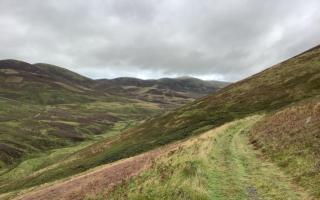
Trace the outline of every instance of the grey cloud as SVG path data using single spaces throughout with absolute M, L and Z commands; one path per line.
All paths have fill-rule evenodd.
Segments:
M 221 1 L 165 0 L 161 1 L 151 0 L 94 0 L 90 1 L 82 0 L 50 0 L 46 1 L 36 0 L 21 1 L 17 0 L 0 0 L 0 59 L 13 58 L 24 60 L 32 63 L 37 62 L 46 62 L 67 67 L 72 70 L 94 77 L 137 76 L 148 78 L 167 76 L 191 75 L 206 78 L 210 77 L 232 81 L 238 80 L 292 56 L 319 43 L 320 27 L 320 2 L 316 0 L 304 1 L 300 0 L 266 1 L 248 0 L 240 1 L 235 0 Z

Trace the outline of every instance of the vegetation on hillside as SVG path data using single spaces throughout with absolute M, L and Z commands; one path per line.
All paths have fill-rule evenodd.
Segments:
M 62 172 L 59 165 L 76 166 L 77 170 L 69 170 L 55 178 L 62 178 L 70 174 L 85 170 L 87 168 L 77 167 L 91 155 L 93 157 L 89 164 L 94 167 L 98 161 L 93 160 L 100 156 L 108 141 L 118 138 L 118 134 L 122 133 L 130 127 L 159 113 L 179 106 L 195 99 L 191 96 L 174 95 L 174 79 L 170 80 L 173 85 L 166 88 L 166 92 L 171 95 L 167 96 L 156 89 L 152 92 L 148 92 L 149 99 L 140 99 L 126 91 L 120 95 L 119 91 L 113 94 L 102 86 L 97 88 L 96 81 L 60 67 L 47 64 L 31 64 L 15 60 L 1 60 L 0 65 L 0 174 L 0 191 L 4 192 L 14 189 L 27 187 L 48 181 L 50 178 L 42 178 L 43 173 L 51 177 L 51 171 L 57 171 Z M 191 83 L 193 90 L 197 90 L 198 85 Z M 37 176 L 41 176 L 40 181 L 33 181 Z M 123 85 L 114 84 L 120 90 Z M 160 97 L 166 101 L 156 101 Z M 150 90 L 146 88 L 141 86 L 141 90 Z M 186 89 L 184 94 L 189 94 Z
M 186 105 L 174 111 L 165 113 L 160 116 L 147 120 L 130 129 L 106 138 L 68 154 L 63 160 L 58 160 L 56 164 L 49 166 L 17 179 L 3 179 L 8 182 L 0 188 L 1 193 L 27 188 L 73 175 L 102 164 L 109 163 L 141 153 L 172 142 L 194 136 L 227 123 L 254 115 L 267 115 L 265 119 L 258 123 L 250 135 L 250 141 L 284 170 L 286 174 L 282 176 L 281 171 L 274 165 L 267 161 L 263 162 L 257 158 L 251 146 L 248 146 L 248 138 L 240 130 L 246 131 L 252 125 L 250 120 L 236 128 L 231 128 L 213 142 L 220 148 L 210 150 L 210 155 L 216 156 L 205 158 L 210 160 L 198 165 L 197 160 L 195 168 L 203 171 L 196 175 L 190 185 L 184 182 L 187 178 L 173 172 L 169 175 L 174 179 L 167 179 L 165 184 L 158 182 L 161 178 L 162 169 L 152 171 L 150 175 L 152 181 L 160 187 L 153 187 L 144 185 L 142 189 L 156 196 L 158 192 L 164 192 L 165 198 L 171 195 L 181 198 L 187 197 L 196 198 L 191 195 L 193 188 L 201 194 L 202 198 L 212 197 L 219 198 L 230 193 L 232 198 L 245 198 L 249 195 L 257 195 L 276 198 L 288 195 L 293 199 L 309 198 L 307 194 L 294 188 L 296 183 L 309 190 L 311 194 L 319 198 L 318 175 L 318 150 L 319 145 L 318 106 L 320 90 L 320 46 L 290 59 L 242 81 L 230 85 L 214 94 L 208 96 Z M 83 115 L 92 109 L 94 113 L 106 107 L 110 111 L 119 109 L 117 113 L 119 118 L 123 111 L 132 112 L 123 104 L 118 108 L 113 104 L 109 107 L 101 101 L 91 99 L 84 104 L 80 103 L 72 104 L 70 111 L 85 107 L 84 111 L 73 115 Z M 172 193 L 171 185 L 178 184 L 186 184 L 184 188 L 191 191 L 182 191 L 178 194 Z M 216 181 L 220 179 L 226 183 L 233 183 L 233 187 L 219 188 L 216 183 L 209 181 Z M 166 161 L 178 169 L 186 164 L 178 161 Z M 64 120 L 68 126 L 78 126 L 77 121 L 69 120 Z M 218 167 L 214 165 L 208 168 L 206 162 L 212 162 L 213 159 Z M 270 181 L 277 179 L 278 186 L 270 185 Z M 287 179 L 285 175 L 294 177 L 293 183 Z M 8 123 L 7 126 L 15 127 L 18 123 Z M 299 138 L 306 137 L 305 142 L 299 143 Z M 149 184 L 147 180 L 142 178 L 141 184 Z M 132 186 L 125 185 L 124 187 L 136 187 L 134 181 Z M 131 195 L 139 197 L 133 190 Z M 58 104 L 66 107 L 71 104 Z M 301 125 L 294 127 L 293 122 Z M 289 113 L 292 118 L 285 118 Z M 268 138 L 268 133 L 275 136 Z M 198 181 L 200 185 L 192 185 Z M 212 193 L 202 191 L 217 191 Z M 154 107 L 148 104 L 147 108 Z M 225 177 L 220 174 L 227 173 Z M 311 110 L 315 115 L 310 115 Z M 270 129 L 273 125 L 276 129 Z M 114 195 L 118 195 L 116 189 Z M 194 158 L 190 158 L 193 163 Z M 89 106 L 93 104 L 93 108 Z
M 310 197 L 308 193 L 298 189 L 275 165 L 265 160 L 258 151 L 254 150 L 253 146 L 248 143 L 248 133 L 253 124 L 261 119 L 261 116 L 255 116 L 244 119 L 235 121 L 209 131 L 200 136 L 191 139 L 184 142 L 177 147 L 153 162 L 152 167 L 141 174 L 105 193 L 87 195 L 87 200 L 113 199 L 117 200 L 128 199 L 134 200 L 143 199 L 183 199 L 206 200 L 213 199 L 217 200 L 221 199 L 281 199 L 285 198 L 294 200 L 309 199 Z
M 320 101 L 319 97 L 315 97 L 280 110 L 267 117 L 256 125 L 250 134 L 250 138 L 251 142 L 282 169 L 284 172 L 292 177 L 294 182 L 307 189 L 316 197 L 320 198 Z
M 220 126 L 225 123 L 233 121 L 253 114 L 266 113 L 270 113 L 294 103 L 317 96 L 320 92 L 320 49 L 319 47 L 281 63 L 262 72 L 237 83 L 230 85 L 214 94 L 194 102 L 172 112 L 163 114 L 162 116 L 147 120 L 143 123 L 113 138 L 112 137 L 76 152 L 66 160 L 53 167 L 22 179 L 18 182 L 12 182 L 0 189 L 2 192 L 25 188 L 32 186 L 66 177 L 86 170 L 99 165 L 111 162 L 138 154 L 171 142 L 202 133 L 207 130 Z
M 80 162 L 72 167 L 66 166 L 71 173 L 77 164 L 86 169 L 99 164 L 107 163 L 143 152 L 170 142 L 185 138 L 192 135 L 198 134 L 210 129 L 221 125 L 227 122 L 256 113 L 266 113 L 271 112 L 295 102 L 318 95 L 320 91 L 320 61 L 320 47 L 285 62 L 284 62 L 249 78 L 229 86 L 214 94 L 187 105 L 175 111 L 150 120 L 123 134 L 120 139 L 114 140 L 107 146 L 103 149 L 99 155 L 94 156 L 92 160 L 86 160 L 86 162 Z M 54 173 L 55 178 L 59 172 Z

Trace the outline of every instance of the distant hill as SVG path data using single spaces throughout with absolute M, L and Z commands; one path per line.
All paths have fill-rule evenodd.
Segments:
M 81 102 L 94 100 L 101 97 L 105 98 L 110 97 L 117 98 L 117 97 L 133 99 L 140 99 L 144 101 L 153 102 L 168 107 L 174 108 L 215 91 L 227 85 L 229 83 L 203 81 L 199 79 L 191 78 L 175 79 L 165 78 L 157 80 L 144 80 L 124 77 L 112 79 L 106 79 L 94 80 L 58 66 L 43 63 L 31 64 L 16 60 L 0 60 L 0 81 L 1 97 L 16 100 L 44 104 L 55 104 L 73 102 L 77 101 Z
M 229 84 L 225 82 L 211 81 L 205 81 L 198 79 L 189 77 L 187 78 L 164 78 L 156 80 L 144 80 L 135 78 L 127 77 L 120 77 L 122 78 L 108 79 L 102 79 L 96 80 L 96 88 L 100 90 L 107 91 L 112 94 L 124 96 L 129 96 L 133 98 L 137 98 L 146 101 L 157 102 L 164 105 L 169 105 L 176 102 L 177 103 L 182 102 L 182 104 L 194 99 L 202 97 L 210 93 L 215 92 Z
M 94 100 L 94 94 L 96 95 L 101 92 L 92 90 L 90 85 L 93 81 L 87 78 L 86 78 L 64 69 L 55 66 L 40 64 L 33 65 L 25 62 L 14 60 L 0 60 L 0 93 L 1 97 L 20 101 L 41 104 L 54 104 L 76 102 L 74 101 L 83 102 Z
M 188 93 L 194 93 L 195 96 L 202 96 L 211 92 L 213 92 L 226 86 L 231 83 L 215 81 L 204 81 L 200 79 L 190 77 L 168 78 L 145 80 L 135 78 L 125 77 L 120 78 L 110 79 L 102 79 L 98 80 L 98 87 L 104 86 L 117 85 L 123 87 L 133 86 L 136 87 L 143 87 L 148 88 L 146 87 L 156 88 L 162 90 L 170 90 L 183 93 L 187 93 L 186 95 L 193 95 Z
M 91 85 L 94 81 L 91 79 L 69 70 L 61 67 L 49 64 L 41 63 L 37 63 L 33 65 L 45 71 L 49 74 L 54 77 L 63 79 L 70 82 L 77 83 L 83 85 Z
M 160 112 L 179 107 L 195 99 L 193 95 L 194 91 L 201 90 L 201 96 L 216 89 L 207 87 L 207 90 L 202 91 L 202 85 L 191 84 L 189 92 L 187 87 L 178 91 L 174 87 L 183 87 L 183 82 L 172 80 L 170 85 L 162 84 L 163 80 L 158 81 L 162 90 L 147 81 L 131 78 L 119 78 L 108 81 L 104 80 L 94 80 L 58 66 L 43 63 L 31 64 L 22 61 L 10 60 L 0 60 L 0 166 L 5 166 L 22 161 L 24 156 L 57 148 L 73 145 L 83 141 L 91 140 L 102 134 L 114 129 L 120 130 Z

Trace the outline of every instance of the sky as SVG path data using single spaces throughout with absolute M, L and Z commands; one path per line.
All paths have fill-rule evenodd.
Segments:
M 209 0 L 69 0 L 0 0 L 0 59 L 15 59 L 33 63 L 48 63 L 61 66 L 92 78 L 113 78 L 123 76 L 137 77 L 145 79 L 167 77 L 192 76 L 208 80 L 237 81 L 302 52 L 320 43 L 320 0 Z

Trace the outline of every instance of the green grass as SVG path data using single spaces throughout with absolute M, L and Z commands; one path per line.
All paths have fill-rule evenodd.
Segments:
M 88 195 L 87 199 L 130 199 L 134 200 L 143 199 L 187 199 L 202 200 L 212 199 L 216 200 L 233 199 L 237 200 L 244 199 L 304 199 L 308 197 L 307 193 L 299 190 L 290 181 L 276 166 L 261 158 L 260 153 L 254 150 L 248 141 L 247 133 L 255 122 L 260 120 L 262 116 L 255 116 L 242 120 L 236 121 L 215 130 L 213 130 L 199 137 L 191 139 L 176 149 L 154 161 L 150 169 L 122 184 L 107 194 L 101 193 L 96 196 Z
M 11 121 L 0 122 L 1 127 L 2 126 L 6 126 L 14 128 L 20 127 L 18 126 L 20 125 L 19 122 L 13 120 Z
M 45 153 L 33 155 L 29 155 L 29 156 L 34 158 L 27 159 L 23 161 L 17 166 L 10 170 L 2 174 L 0 178 L 1 185 L 13 181 L 18 181 L 36 171 L 44 168 L 51 165 L 55 164 L 69 156 L 76 151 L 80 150 L 93 143 L 93 141 L 89 141 L 91 142 L 84 142 L 80 144 L 71 147 L 67 147 L 49 151 Z
M 235 125 L 230 127 L 226 134 L 222 134 L 214 143 L 214 147 L 211 155 L 213 159 L 213 169 L 211 173 L 210 186 L 211 195 L 210 196 L 211 199 L 236 199 L 234 200 L 247 199 L 305 199 L 308 195 L 307 193 L 298 191 L 296 186 L 291 183 L 289 178 L 285 177 L 281 171 L 273 164 L 263 159 L 260 152 L 256 152 L 250 144 L 247 135 L 248 131 L 255 121 L 254 119 L 248 119 L 250 120 L 235 123 Z
M 25 159 L 23 157 L 31 153 L 35 153 L 76 144 L 80 141 L 87 140 L 109 130 L 115 124 L 119 122 L 127 123 L 130 121 L 140 121 L 148 116 L 152 116 L 159 112 L 160 108 L 155 104 L 144 102 L 132 102 L 129 106 L 127 103 L 115 102 L 105 102 L 101 101 L 91 102 L 87 104 L 80 103 L 53 105 L 48 106 L 30 104 L 21 102 L 17 102 L 9 100 L 0 99 L 0 111 L 2 115 L 0 117 L 0 142 L 13 148 L 20 153 L 17 155 L 0 153 L 0 160 L 10 165 Z
M 102 140 L 109 138 L 117 137 L 124 130 L 132 126 L 137 122 L 134 121 L 127 122 L 119 122 L 114 125 L 110 130 L 106 130 L 103 134 L 92 137 L 90 140 L 68 147 L 56 149 L 42 153 L 33 154 L 29 154 L 27 158 L 23 161 L 17 165 L 9 168 L 3 168 L 1 172 L 0 181 L 0 191 L 4 188 L 9 187 L 16 186 L 24 182 L 24 180 L 33 175 L 39 173 L 40 170 L 45 172 L 51 168 L 59 169 L 61 164 L 62 163 L 69 160 L 82 159 L 76 152 L 83 150 L 96 143 Z
M 12 190 L 24 188 L 59 178 L 63 178 L 73 173 L 73 169 L 63 171 L 65 165 L 73 167 L 77 164 L 81 165 L 87 158 L 87 153 L 80 155 L 84 152 L 91 152 L 91 146 L 101 143 L 101 140 L 108 141 L 118 137 L 118 134 L 133 126 L 139 121 L 155 115 L 161 110 L 158 104 L 147 102 L 132 100 L 125 102 L 101 98 L 85 103 L 76 103 L 49 105 L 45 105 L 30 103 L 26 103 L 26 98 L 19 99 L 20 102 L 5 98 L 0 98 L 0 133 L 0 143 L 6 145 L 5 148 L 10 148 L 10 151 L 0 151 L 0 186 L 0 192 L 6 192 Z M 90 166 L 97 165 L 97 162 L 91 159 Z M 34 181 L 29 181 L 39 176 L 41 176 L 40 180 Z M 54 177 L 57 172 L 63 172 L 61 176 Z M 83 171 L 83 168 L 79 167 L 75 172 Z M 48 178 L 42 178 L 43 173 Z M 40 171 L 39 175 L 34 175 L 38 171 Z M 63 94 L 57 96 L 65 97 Z M 32 90 L 26 90 L 27 93 Z M 43 95 L 46 93 L 39 92 Z M 31 98 L 39 98 L 35 96 Z

